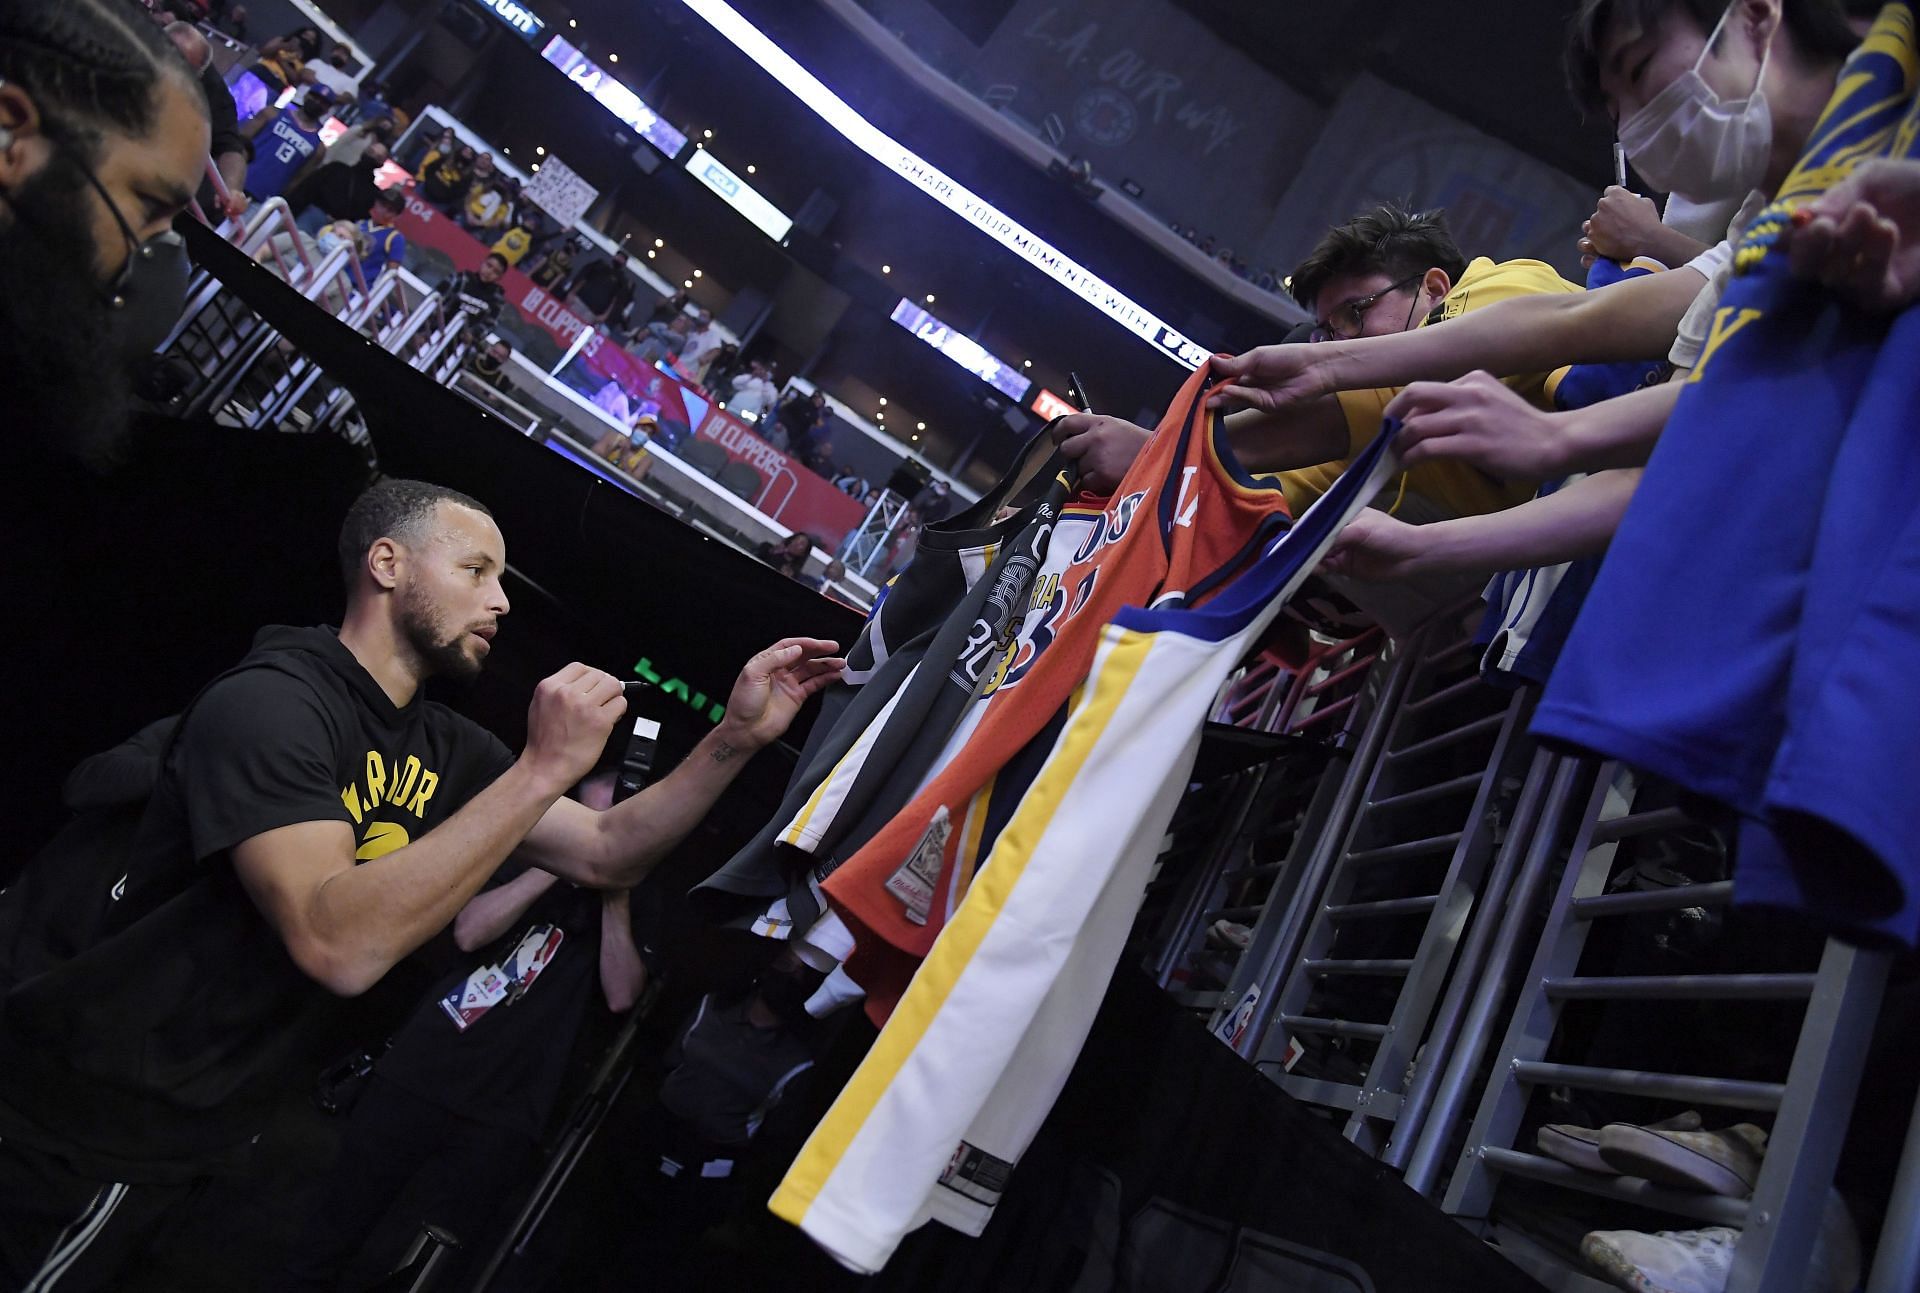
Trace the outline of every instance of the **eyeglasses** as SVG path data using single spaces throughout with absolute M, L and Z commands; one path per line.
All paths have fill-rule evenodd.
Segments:
M 1309 340 L 1317 342 L 1333 339 L 1352 339 L 1360 335 L 1364 327 L 1366 315 L 1381 299 L 1425 277 L 1427 270 L 1422 270 L 1369 295 L 1352 299 L 1336 307 L 1325 320 L 1317 320 Z
M 124 308 L 127 303 L 126 291 L 138 262 L 152 259 L 154 252 L 152 244 L 140 240 L 112 197 L 90 167 L 79 156 L 73 148 L 62 149 L 67 157 L 102 200 L 118 226 L 128 246 L 128 253 L 121 267 L 107 286 L 110 307 L 116 309 Z

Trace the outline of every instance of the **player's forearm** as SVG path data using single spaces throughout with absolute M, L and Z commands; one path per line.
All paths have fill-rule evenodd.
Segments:
M 515 765 L 438 827 L 399 850 L 333 874 L 315 890 L 305 927 L 325 962 L 324 983 L 348 996 L 372 985 L 396 963 L 447 926 L 539 820 L 565 787 L 548 784 L 524 762 Z
M 691 754 L 668 776 L 599 816 L 594 855 L 587 864 L 594 883 L 609 888 L 631 888 L 699 823 L 758 748 L 724 723 L 697 743 Z
M 1543 497 L 1503 511 L 1440 522 L 1418 528 L 1426 546 L 1413 573 L 1483 573 L 1554 566 L 1605 551 L 1641 477 L 1639 468 L 1599 472 Z
M 1243 466 L 1255 472 L 1274 472 L 1300 469 L 1343 458 L 1348 446 L 1346 419 L 1335 397 L 1324 396 L 1292 404 L 1274 412 L 1245 410 L 1231 414 L 1225 420 L 1228 440 Z
M 530 869 L 509 882 L 494 889 L 477 894 L 461 908 L 454 922 L 455 943 L 464 951 L 473 951 L 485 946 L 504 934 L 557 879 L 552 873 L 538 869 Z
M 1566 435 L 1560 439 L 1556 475 L 1644 466 L 1680 394 L 1683 383 L 1675 381 L 1609 399 L 1562 416 Z
M 601 919 L 600 981 L 607 1006 L 615 1013 L 624 1013 L 636 1003 L 645 982 L 645 967 L 632 936 L 629 892 L 625 890 L 608 892 L 603 901 Z

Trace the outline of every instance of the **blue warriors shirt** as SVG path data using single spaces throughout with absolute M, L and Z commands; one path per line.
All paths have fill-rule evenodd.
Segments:
M 1910 414 L 1920 375 L 1920 315 L 1868 316 L 1791 273 L 1778 240 L 1794 214 L 1871 158 L 1916 156 L 1916 19 L 1905 1 L 1885 6 L 1867 39 L 1847 63 L 1798 163 L 1736 249 L 1736 272 L 1716 311 L 1705 347 L 1651 459 L 1534 720 L 1537 734 L 1623 759 L 1728 804 L 1745 819 L 1737 878 L 1740 899 L 1799 907 L 1847 936 L 1910 945 L 1920 938 L 1920 713 L 1909 665 L 1920 656 L 1920 528 L 1914 520 L 1920 465 Z

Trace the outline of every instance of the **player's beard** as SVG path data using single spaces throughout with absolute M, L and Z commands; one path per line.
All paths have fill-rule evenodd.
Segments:
M 400 605 L 400 628 L 410 648 L 421 662 L 423 677 L 443 677 L 465 682 L 478 677 L 484 666 L 484 660 L 472 653 L 467 641 L 471 628 L 449 626 L 447 618 L 418 585 L 410 585 L 402 594 Z
M 93 236 L 93 214 L 85 181 L 74 166 L 61 164 L 57 158 L 7 196 L 0 218 L 0 433 L 15 442 L 9 449 L 45 449 L 100 470 L 116 462 L 125 439 L 129 413 L 129 380 L 110 340 L 110 313 Z

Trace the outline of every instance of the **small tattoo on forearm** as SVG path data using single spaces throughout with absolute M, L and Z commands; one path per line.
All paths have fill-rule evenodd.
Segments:
M 713 760 L 717 763 L 724 763 L 730 760 L 737 752 L 735 748 L 724 742 L 717 744 L 712 753 Z

